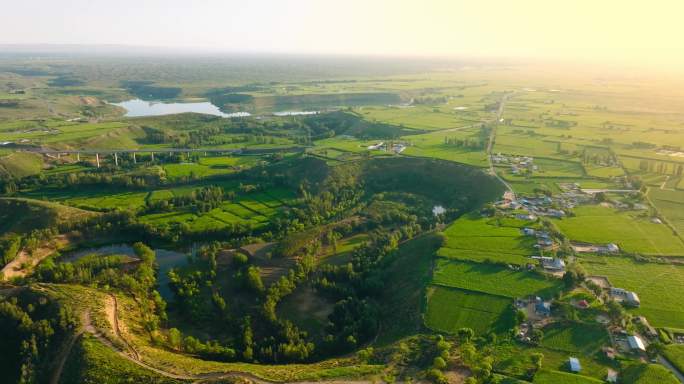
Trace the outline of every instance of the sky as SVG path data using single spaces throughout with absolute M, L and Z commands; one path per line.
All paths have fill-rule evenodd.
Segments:
M 107 44 L 162 47 L 230 52 L 255 52 L 370 55 L 400 55 L 479 58 L 510 58 L 591 61 L 670 67 L 684 66 L 684 0 L 364 0 L 19 0 L 1 1 L 0 44 Z

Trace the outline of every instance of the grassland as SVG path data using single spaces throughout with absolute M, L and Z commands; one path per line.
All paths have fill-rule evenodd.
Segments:
M 458 219 L 443 231 L 447 237 L 447 243 L 439 250 L 438 255 L 446 258 L 469 261 L 507 263 L 522 265 L 530 261 L 529 256 L 533 255 L 534 251 L 533 245 L 534 241 L 532 237 L 526 237 L 522 235 L 521 228 L 525 226 L 525 222 L 513 219 L 500 219 L 481 217 L 475 214 L 469 214 Z
M 652 223 L 649 216 L 644 216 L 642 212 L 626 211 L 618 211 L 614 209 L 601 206 L 581 206 L 574 209 L 575 217 L 565 218 L 556 222 L 561 231 L 572 240 L 599 244 L 614 243 L 618 244 L 623 251 L 632 252 L 650 255 L 665 256 L 684 256 L 684 243 L 665 225 Z
M 491 332 L 502 332 L 512 327 L 513 313 L 511 308 L 512 300 L 502 297 L 477 292 L 431 285 L 427 292 L 428 301 L 425 321 L 427 327 L 441 332 L 454 333 L 461 328 L 472 328 L 476 334 L 481 335 Z
M 169 384 L 184 383 L 188 381 L 168 378 L 155 373 L 123 358 L 109 348 L 90 336 L 84 336 L 77 343 L 67 361 L 60 382 L 65 384 L 90 383 L 109 383 L 132 382 L 144 384 Z
M 5 156 L 0 157 L 0 175 L 4 174 L 16 178 L 21 178 L 27 176 L 39 174 L 43 167 L 43 160 L 40 155 L 24 152 L 15 152 Z
M 646 316 L 651 324 L 657 327 L 667 327 L 684 328 L 684 267 L 670 264 L 646 263 L 637 262 L 627 257 L 607 256 L 588 256 L 581 256 L 580 262 L 590 274 L 603 276 L 607 277 L 613 286 L 635 291 L 641 299 L 640 308 L 631 310 L 635 313 Z
M 20 198 L 0 198 L 0 235 L 7 232 L 26 233 L 34 229 L 53 227 L 65 222 L 77 220 L 95 214 L 95 213 L 51 202 Z
M 433 279 L 433 283 L 438 285 L 486 293 L 511 298 L 520 298 L 532 295 L 546 297 L 552 297 L 560 288 L 560 280 L 546 277 L 538 273 L 512 270 L 504 266 L 447 260 L 440 257 L 436 263 Z

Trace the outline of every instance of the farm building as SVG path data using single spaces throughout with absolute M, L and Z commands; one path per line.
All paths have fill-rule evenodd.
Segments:
M 641 338 L 637 336 L 632 335 L 627 337 L 627 339 L 630 349 L 634 350 L 645 351 L 646 351 L 645 345 L 644 344 Z
M 538 298 L 538 301 L 535 306 L 535 312 L 540 315 L 544 316 L 548 316 L 547 317 L 551 315 L 551 304 L 550 302 L 546 302 Z
M 531 214 L 517 214 L 516 217 L 517 218 L 521 220 L 531 221 L 535 221 L 537 218 L 535 215 Z
M 581 365 L 578 358 L 574 357 L 570 357 L 568 361 L 570 371 L 574 373 L 579 373 L 581 370 Z
M 558 258 L 542 257 L 544 258 L 541 258 L 543 268 L 547 270 L 554 271 L 564 271 L 566 266 L 565 267 L 565 263 L 562 259 Z
M 523 234 L 527 236 L 534 236 L 536 232 L 534 229 L 525 227 L 525 228 L 522 229 Z
M 640 300 L 638 296 L 635 292 L 628 291 L 625 296 L 625 303 L 626 303 L 632 306 L 636 306 L 636 307 L 640 306 Z

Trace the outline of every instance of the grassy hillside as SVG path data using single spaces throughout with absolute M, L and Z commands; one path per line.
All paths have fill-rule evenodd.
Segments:
M 0 175 L 3 174 L 11 176 L 15 178 L 21 178 L 27 176 L 38 174 L 42 170 L 43 162 L 41 155 L 24 152 L 16 152 L 0 158 Z
M 55 203 L 23 198 L 0 198 L 0 235 L 10 232 L 25 233 L 37 229 L 55 226 L 67 221 L 73 220 L 77 220 L 95 213 Z

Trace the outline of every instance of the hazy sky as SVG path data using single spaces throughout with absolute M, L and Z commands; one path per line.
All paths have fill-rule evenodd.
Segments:
M 19 44 L 115 44 L 195 48 L 228 51 L 365 54 L 395 54 L 482 57 L 534 57 L 583 60 L 599 59 L 627 63 L 642 63 L 671 66 L 684 64 L 684 0 L 348 0 L 4 0 L 1 6 L 0 43 Z

